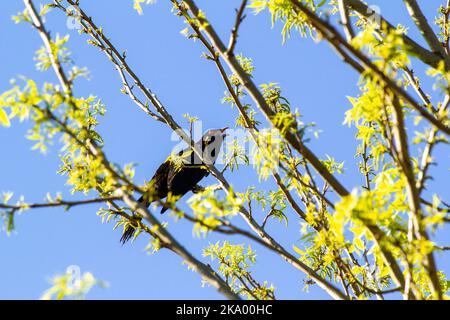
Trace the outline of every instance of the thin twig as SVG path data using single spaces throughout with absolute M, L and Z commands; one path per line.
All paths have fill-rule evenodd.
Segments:
M 49 208 L 56 207 L 69 207 L 67 208 L 83 205 L 98 203 L 108 202 L 121 199 L 115 196 L 110 197 L 99 198 L 75 201 L 57 200 L 53 202 L 39 203 L 20 203 L 12 205 L 0 203 L 0 209 L 26 210 L 27 209 Z
M 348 43 L 349 42 L 355 37 L 355 34 L 350 19 L 346 2 L 346 0 L 338 0 L 338 6 L 341 19 L 341 23 L 343 26 Z
M 37 14 L 30 14 L 31 19 L 33 27 L 35 27 L 39 34 L 44 45 L 45 49 L 55 73 L 58 78 L 63 90 L 66 94 L 70 94 L 71 88 L 71 84 L 68 79 L 61 66 L 53 48 L 53 46 L 49 32 L 45 28 L 42 21 L 40 16 Z M 36 12 L 33 2 L 30 0 L 24 0 L 25 7 L 29 13 Z
M 233 55 L 234 53 L 234 49 L 237 41 L 239 28 L 242 22 L 245 18 L 244 11 L 248 0 L 242 0 L 242 2 L 240 6 L 236 11 L 236 15 L 235 22 L 234 26 L 231 32 L 228 48 L 227 53 L 229 55 Z

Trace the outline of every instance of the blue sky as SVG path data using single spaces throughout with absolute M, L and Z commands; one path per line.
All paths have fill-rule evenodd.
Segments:
M 168 252 L 148 255 L 144 249 L 149 239 L 142 235 L 133 245 L 119 245 L 120 231 L 112 231 L 113 224 L 103 224 L 95 214 L 97 206 L 84 206 L 65 211 L 58 209 L 48 209 L 25 212 L 16 219 L 17 230 L 9 237 L 0 232 L 0 250 L 2 257 L 0 268 L 0 298 L 38 298 L 49 285 L 47 279 L 70 265 L 79 265 L 82 271 L 90 271 L 98 278 L 110 283 L 109 289 L 93 289 L 88 299 L 158 299 L 173 298 L 204 299 L 223 298 L 211 287 L 201 287 L 200 277 L 186 268 L 178 257 Z M 169 1 L 160 0 L 155 4 L 144 8 L 144 16 L 139 16 L 132 8 L 132 1 L 114 1 L 98 0 L 94 2 L 82 1 L 83 7 L 104 30 L 120 50 L 127 50 L 128 61 L 147 86 L 154 91 L 181 124 L 184 112 L 197 116 L 203 121 L 204 128 L 233 126 L 235 113 L 220 102 L 225 89 L 213 64 L 200 57 L 203 50 L 199 43 L 187 40 L 179 33 L 186 25 L 171 12 Z M 312 140 L 310 146 L 319 156 L 331 155 L 339 161 L 345 161 L 345 185 L 350 189 L 362 183 L 354 156 L 355 151 L 354 130 L 342 125 L 344 113 L 349 107 L 346 95 L 357 96 L 357 75 L 343 63 L 325 43 L 318 44 L 295 35 L 283 47 L 279 25 L 272 29 L 268 14 L 249 14 L 242 27 L 236 50 L 254 59 L 256 83 L 278 82 L 294 108 L 298 107 L 307 122 L 314 121 L 322 132 L 319 140 Z M 76 65 L 90 69 L 90 80 L 79 80 L 74 91 L 80 96 L 97 95 L 106 104 L 107 112 L 100 125 L 109 158 L 118 163 L 137 162 L 136 182 L 140 183 L 149 178 L 173 147 L 170 129 L 144 115 L 127 97 L 120 93 L 120 81 L 110 62 L 96 49 L 87 45 L 85 37 L 66 27 L 66 18 L 54 10 L 47 17 L 47 27 L 55 34 L 70 34 L 69 47 Z M 0 144 L 4 153 L 0 157 L 0 191 L 13 191 L 30 202 L 43 201 L 47 192 L 55 193 L 61 191 L 66 198 L 70 197 L 64 178 L 55 174 L 59 164 L 57 144 L 45 155 L 30 151 L 32 143 L 24 138 L 30 124 L 13 121 L 11 128 L 0 128 Z M 36 70 L 33 59 L 34 53 L 42 45 L 38 36 L 27 24 L 15 25 L 9 17 L 22 10 L 22 1 L 0 1 L 0 51 L 0 92 L 8 90 L 10 79 L 22 74 L 39 82 L 56 81 L 52 72 L 41 73 Z M 254 270 L 255 278 L 275 284 L 277 298 L 296 299 L 310 299 L 329 298 L 319 289 L 313 286 L 308 294 L 302 291 L 302 274 L 278 257 L 257 247 L 259 265 Z M 202 1 L 197 2 L 226 40 L 234 20 L 234 9 L 240 1 Z M 183 221 L 175 222 L 168 214 L 160 219 L 169 222 L 170 231 L 199 257 L 205 244 L 222 239 L 214 234 L 202 239 L 192 238 L 192 225 Z M 267 229 L 289 249 L 299 241 L 299 221 L 288 211 L 289 227 L 273 222 Z M 432 168 L 437 177 L 432 186 L 443 190 L 442 197 L 449 199 L 448 183 L 448 148 L 437 148 L 435 155 L 447 164 Z M 371 2 L 382 7 L 382 14 L 394 22 L 411 26 L 402 3 L 384 0 Z M 253 184 L 264 189 L 272 187 L 270 182 L 260 184 L 250 168 L 245 168 L 237 174 L 228 174 L 227 179 L 240 191 Z M 437 5 L 422 1 L 428 17 L 434 18 Z M 442 258 L 441 268 L 450 272 L 450 260 Z M 415 29 L 411 27 L 410 34 L 421 42 Z M 234 243 L 242 243 L 242 239 L 234 237 L 227 239 Z M 430 90 L 431 82 L 424 79 L 424 86 Z M 211 177 L 202 184 L 215 182 Z M 180 201 L 185 209 L 186 197 Z M 417 68 L 419 76 L 424 70 Z

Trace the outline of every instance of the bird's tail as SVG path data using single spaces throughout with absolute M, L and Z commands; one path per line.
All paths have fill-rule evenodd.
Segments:
M 136 230 L 135 226 L 127 225 L 124 230 L 122 235 L 120 239 L 120 241 L 122 244 L 123 245 L 131 239 L 132 239 L 133 236 Z
M 133 214 L 131 218 L 131 222 L 127 224 L 124 230 L 120 239 L 120 241 L 123 245 L 131 239 L 132 239 L 137 229 L 138 225 L 138 221 L 140 222 L 142 218 L 139 216 L 135 214 Z M 143 194 L 138 200 L 138 202 L 142 203 L 149 207 L 150 203 L 149 202 Z
M 132 239 L 138 227 L 138 221 L 140 222 L 142 219 L 142 217 L 136 214 L 133 214 L 130 223 L 127 224 L 120 239 L 120 241 L 123 245 L 131 239 Z M 148 199 L 148 197 L 144 194 L 137 200 L 139 203 L 143 203 L 146 207 L 149 207 L 151 203 Z M 171 207 L 166 203 L 164 203 L 160 213 L 162 214 L 166 212 Z
M 131 219 L 127 224 L 124 229 L 124 230 L 120 239 L 120 241 L 123 245 L 127 242 L 134 237 L 135 233 L 139 227 L 139 224 L 142 219 L 141 215 L 135 214 L 131 215 Z

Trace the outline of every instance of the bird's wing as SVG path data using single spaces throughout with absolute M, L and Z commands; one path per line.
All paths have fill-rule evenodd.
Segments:
M 167 182 L 168 190 L 172 190 L 172 185 L 175 178 L 180 172 L 187 172 L 185 170 L 205 168 L 204 164 L 200 160 L 200 159 L 194 152 L 191 148 L 187 148 L 182 150 L 176 154 L 172 154 L 166 161 L 171 163 L 170 169 L 169 167 L 168 171 Z
M 168 190 L 171 190 L 171 187 L 174 179 L 178 173 L 184 169 L 183 167 L 184 166 L 177 163 L 172 163 L 168 171 L 167 180 L 167 186 Z
M 167 160 L 161 164 L 155 173 L 151 180 L 151 184 L 154 189 L 155 195 L 158 198 L 163 198 L 167 196 L 168 188 L 168 176 L 170 171 L 171 165 L 171 161 Z

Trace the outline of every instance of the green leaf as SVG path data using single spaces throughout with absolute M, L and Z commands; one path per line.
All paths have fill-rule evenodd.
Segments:
M 0 109 L 0 124 L 1 124 L 6 127 L 8 127 L 10 126 L 10 122 L 8 117 L 5 111 L 1 108 Z
M 133 8 L 137 11 L 139 15 L 142 15 L 143 13 L 143 11 L 140 3 L 144 1 L 145 0 L 135 0 L 133 6 Z

